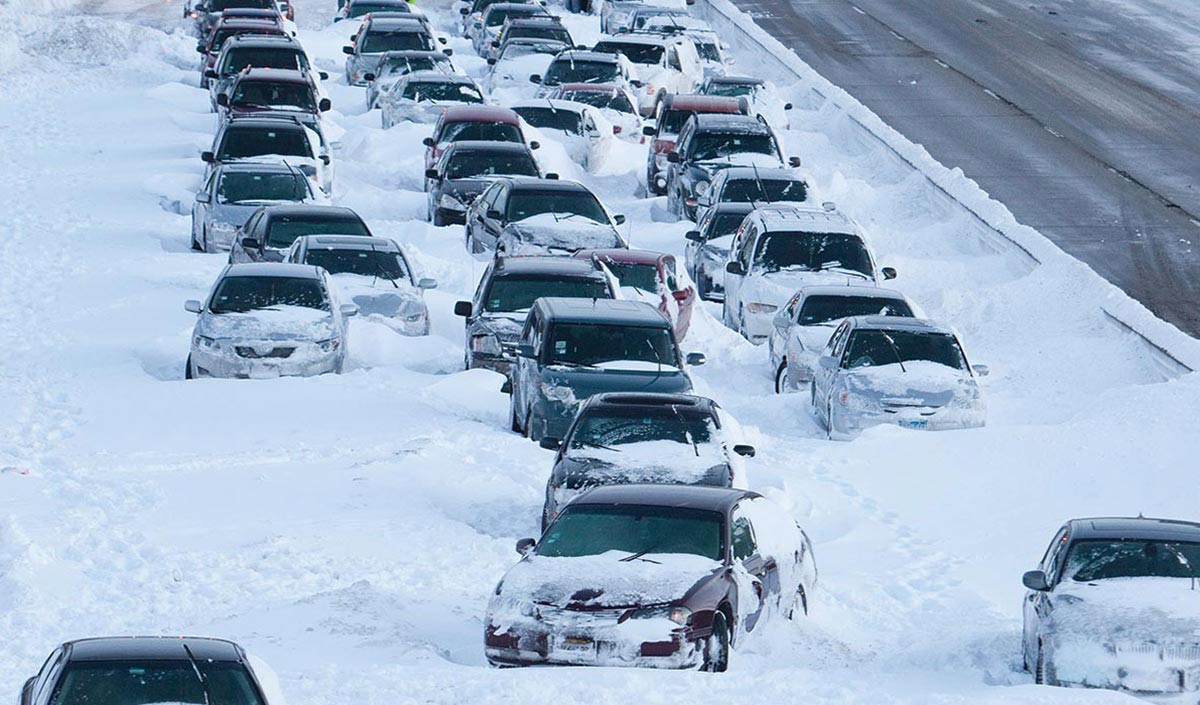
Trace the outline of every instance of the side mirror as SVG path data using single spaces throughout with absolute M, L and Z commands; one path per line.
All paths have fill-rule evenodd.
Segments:
M 364 81 L 368 82 L 374 82 L 376 79 L 376 74 L 368 72 L 363 75 Z
M 436 143 L 432 137 L 425 137 L 422 141 L 423 145 L 430 148 L 435 147 Z
M 745 275 L 746 271 L 742 263 L 738 261 L 731 261 L 726 264 L 725 271 L 728 273 L 740 276 Z
M 513 386 L 511 380 L 507 379 L 502 385 L 500 389 L 502 394 L 513 394 Z
M 695 242 L 699 243 L 703 243 L 703 237 L 701 232 L 696 230 L 685 232 L 685 239 Z
M 357 33 L 356 33 L 349 35 L 349 37 L 350 41 L 355 42 L 357 39 Z
M 1022 580 L 1025 587 L 1031 590 L 1041 592 L 1045 592 L 1050 590 L 1046 574 L 1041 569 L 1024 572 Z
M 625 223 L 627 219 L 624 214 L 615 214 L 613 217 L 614 223 L 617 225 L 621 225 Z
M 425 178 L 433 180 L 437 180 L 440 178 L 437 169 L 431 168 L 425 170 Z
M 206 192 L 198 192 L 195 198 L 196 202 L 201 203 L 211 203 L 211 195 Z
M 479 30 L 483 28 L 483 26 L 482 22 L 478 21 L 476 21 L 473 26 L 475 30 Z
M 447 48 L 442 50 L 443 54 L 448 57 L 452 57 L 454 53 L 453 49 Z M 444 43 L 444 38 L 443 41 Z
M 645 82 L 637 79 L 629 80 L 630 85 L 635 88 L 641 88 L 645 86 Z
M 327 72 L 323 71 L 319 71 L 318 74 L 319 78 L 323 81 L 325 80 L 329 80 L 329 75 Z
M 651 125 L 647 125 L 642 127 L 642 134 L 646 136 L 654 136 L 658 133 L 655 127 Z
M 755 457 L 756 453 L 755 447 L 743 444 L 738 444 L 733 447 L 733 452 L 738 455 L 745 457 Z
M 889 267 L 884 267 L 880 270 L 885 280 L 889 280 L 897 278 L 897 272 L 895 268 Z
M 224 107 L 228 107 L 230 102 L 228 94 L 222 94 L 217 95 L 216 101 L 218 106 Z
M 469 15 L 470 11 L 469 7 L 460 7 L 459 10 L 459 14 L 465 16 Z
M 204 73 L 204 77 L 211 79 L 219 79 L 219 76 L 215 70 L 211 69 L 207 69 Z
M 196 49 L 197 53 L 203 54 L 207 53 L 205 48 L 203 44 L 197 44 Z
M 490 45 L 494 48 L 499 48 L 501 44 L 500 44 L 499 40 L 493 40 Z
M 561 445 L 560 439 L 551 437 L 542 437 L 539 442 L 540 447 L 547 450 L 558 450 Z
M 692 367 L 705 365 L 706 361 L 706 356 L 702 353 L 696 352 L 692 352 L 687 354 L 685 358 L 687 365 Z
M 527 555 L 533 550 L 536 545 L 536 540 L 532 538 L 522 538 L 516 542 L 516 552 L 523 556 Z
M 799 168 L 801 165 L 801 160 L 799 157 L 793 156 L 788 158 L 788 165 L 793 168 Z
M 977 377 L 987 377 L 990 373 L 990 368 L 986 365 L 973 365 L 972 368 L 975 373 Z
M 353 46 L 343 46 L 343 53 L 349 55 L 353 56 L 355 52 Z
M 184 304 L 185 310 L 196 315 L 202 312 L 202 305 L 200 301 L 196 300 L 187 300 Z
M 818 365 L 824 369 L 836 369 L 838 365 L 837 359 L 831 356 L 823 355 L 818 358 Z
M 793 104 L 789 102 L 788 102 L 784 104 L 784 109 L 785 111 L 789 111 L 793 109 Z
M 329 165 L 331 163 L 331 159 L 330 155 L 326 154 L 322 154 L 319 158 L 321 162 L 325 165 Z
M 529 146 L 531 150 L 536 150 L 540 148 L 541 146 L 540 142 L 536 141 L 530 141 Z
M 260 242 L 255 237 L 246 237 L 241 239 L 241 245 L 244 250 L 256 250 L 260 249 Z
M 210 164 L 215 162 L 215 154 L 211 151 L 205 151 L 201 153 L 201 159 L 205 162 Z
M 469 301 L 457 301 L 454 307 L 454 315 L 466 318 L 471 316 L 473 311 L 472 303 Z
M 617 125 L 613 125 L 613 134 L 621 134 L 622 130 L 621 126 Z
M 492 220 L 503 220 L 503 213 L 497 210 L 492 209 L 487 211 L 485 215 L 487 219 Z
M 682 158 L 677 151 L 672 151 L 667 154 L 666 158 L 669 163 L 677 164 L 682 162 Z
M 440 36 L 437 38 L 439 43 L 444 45 L 448 42 L 447 38 L 443 36 Z
M 525 344 L 519 344 L 515 346 L 515 353 L 518 357 L 531 358 L 536 358 L 536 350 L 533 345 Z
M 487 65 L 492 66 L 496 65 L 497 61 L 497 59 L 493 57 L 488 57 L 486 60 Z
M 318 108 L 319 112 L 326 112 L 330 110 L 332 106 L 330 98 L 322 98 L 318 104 Z
M 552 172 L 547 172 L 544 177 L 547 180 L 559 180 L 559 174 Z
M 537 84 L 542 84 L 542 79 L 541 75 L 537 74 L 532 74 L 529 78 L 530 82 Z
M 418 288 L 423 289 L 435 289 L 438 284 L 436 280 L 432 278 L 420 278 L 417 283 Z
M 359 307 L 357 305 L 350 303 L 340 305 L 339 310 L 342 315 L 348 317 L 357 315 L 359 311 Z

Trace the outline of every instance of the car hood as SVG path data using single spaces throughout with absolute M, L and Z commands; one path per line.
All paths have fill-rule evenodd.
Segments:
M 828 323 L 812 325 L 793 326 L 796 335 L 800 340 L 806 351 L 817 352 L 824 348 L 840 321 L 834 321 Z
M 341 294 L 340 299 L 352 302 L 357 305 L 361 316 L 379 315 L 387 317 L 400 317 L 414 315 L 425 312 L 426 308 L 421 291 L 404 282 L 397 282 L 399 286 L 394 286 L 391 280 L 351 274 L 335 274 L 330 277 Z
M 739 153 L 717 159 L 705 160 L 698 160 L 691 162 L 692 165 L 709 172 L 714 172 L 718 170 L 733 166 L 754 166 L 766 168 L 778 168 L 783 165 L 777 156 L 758 153 Z
M 206 337 L 228 340 L 297 341 L 322 341 L 336 336 L 333 316 L 330 312 L 295 306 L 285 306 L 270 310 L 264 309 L 241 313 L 203 314 L 197 322 L 196 333 Z
M 472 328 L 475 334 L 487 332 L 493 334 L 502 342 L 511 342 L 516 340 L 520 334 L 527 316 L 528 311 L 518 312 L 491 312 L 483 314 L 476 318 Z
M 712 442 L 699 443 L 694 446 L 670 441 L 646 441 L 619 445 L 608 448 L 588 447 L 572 448 L 555 469 L 554 473 L 569 487 L 583 486 L 639 483 L 693 485 L 697 484 L 726 485 L 730 477 L 728 461 L 720 445 Z
M 1057 632 L 1086 638 L 1108 644 L 1153 642 L 1159 644 L 1186 642 L 1200 645 L 1200 589 L 1194 589 L 1191 579 L 1146 577 L 1102 580 L 1088 583 L 1077 583 L 1067 578 L 1054 590 L 1050 614 Z
M 953 398 L 972 398 L 978 395 L 975 381 L 966 371 L 958 370 L 936 363 L 924 361 L 909 361 L 902 367 L 896 363 L 876 366 L 854 368 L 846 371 L 845 378 L 848 389 L 856 394 L 874 398 L 886 404 L 897 406 L 941 407 L 950 403 Z
M 875 282 L 862 276 L 831 271 L 782 270 L 771 272 L 754 272 L 743 284 L 744 292 L 741 296 L 742 300 L 783 306 L 801 287 L 820 285 L 870 285 Z
M 557 557 L 531 556 L 510 569 L 502 581 L 501 594 L 509 598 L 526 599 L 542 605 L 581 610 L 632 607 L 662 604 L 681 600 L 700 582 L 722 570 L 719 562 L 699 556 L 678 554 L 646 556 L 647 560 L 621 561 L 630 554 L 620 551 L 610 551 L 597 556 L 573 557 Z
M 445 179 L 440 186 L 440 194 L 452 196 L 461 202 L 468 205 L 495 180 L 486 178 L 464 178 L 462 179 Z
M 668 393 L 691 393 L 692 383 L 690 377 L 678 368 L 663 365 L 661 374 L 654 363 L 638 363 L 630 362 L 625 369 L 613 368 L 622 363 L 604 363 L 608 368 L 595 367 L 582 368 L 548 365 L 542 375 L 545 385 L 566 387 L 570 389 L 575 400 L 581 401 L 592 395 L 605 392 L 645 392 Z
M 531 254 L 572 253 L 582 249 L 596 249 L 625 248 L 626 244 L 612 226 L 577 216 L 555 220 L 554 214 L 540 214 L 508 225 L 502 235 L 512 236 L 521 254 Z

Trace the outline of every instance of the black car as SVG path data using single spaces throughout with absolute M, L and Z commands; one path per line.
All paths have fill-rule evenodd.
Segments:
M 278 205 L 274 206 L 263 206 L 250 215 L 234 239 L 230 254 L 230 263 L 257 262 L 283 262 L 288 250 L 297 238 L 306 235 L 334 235 L 371 236 L 369 229 L 358 214 L 350 208 L 318 205 Z
M 516 342 L 529 310 L 537 299 L 548 296 L 593 299 L 615 299 L 618 286 L 614 279 L 592 260 L 552 257 L 497 257 L 486 268 L 472 300 L 456 302 L 455 313 L 465 318 L 466 332 L 464 363 L 467 369 L 482 367 L 507 374 L 512 364 L 510 356 L 504 348 Z
M 699 222 L 696 230 L 690 231 L 685 236 L 688 242 L 685 248 L 685 264 L 692 279 L 696 284 L 698 296 L 705 300 L 721 302 L 724 296 L 724 270 L 734 237 L 745 218 L 755 207 L 754 203 L 727 202 L 718 204 L 707 210 Z
M 522 143 L 463 140 L 451 143 L 443 152 L 435 167 L 426 171 L 427 187 L 429 194 L 429 220 L 435 225 L 464 224 L 467 209 L 496 176 L 526 176 L 538 178 L 542 175 L 530 148 Z
M 728 422 L 723 423 L 720 407 L 709 398 L 685 394 L 619 393 L 594 394 L 581 406 L 563 439 L 543 436 L 540 446 L 556 451 L 554 466 L 547 484 L 542 523 L 543 531 L 570 500 L 591 487 L 616 484 L 667 484 L 721 487 L 744 487 L 745 480 L 739 456 L 754 456 L 753 446 L 734 444 Z
M 498 179 L 481 194 L 468 209 L 466 215 L 466 242 L 468 250 L 474 253 L 495 249 L 509 224 L 529 220 L 528 227 L 551 231 L 560 231 L 569 235 L 582 230 L 604 230 L 620 240 L 615 228 L 626 220 L 623 215 L 610 216 L 601 202 L 587 187 L 577 182 L 521 177 L 506 177 Z M 585 247 L 602 247 L 606 245 L 581 244 L 574 249 Z
M 197 705 L 268 705 L 266 696 L 244 650 L 233 642 L 218 639 L 189 637 L 109 637 L 84 639 L 67 642 L 56 648 L 35 676 L 28 679 L 21 691 L 18 705 L 46 705 L 50 703 L 87 703 L 91 705 L 128 705 L 132 703 L 185 703 Z

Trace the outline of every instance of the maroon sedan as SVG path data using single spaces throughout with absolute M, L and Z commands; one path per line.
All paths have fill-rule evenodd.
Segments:
M 281 17 L 277 15 L 273 18 L 242 18 L 238 17 L 222 18 L 215 24 L 211 32 L 197 44 L 197 52 L 204 56 L 203 63 L 200 70 L 202 77 L 207 70 L 214 68 L 216 60 L 225 41 L 234 35 L 246 34 L 288 36 L 283 27 Z
M 738 647 L 768 619 L 804 615 L 817 574 L 809 542 L 790 515 L 774 503 L 751 491 L 678 485 L 615 485 L 590 489 L 566 505 L 538 541 L 523 539 L 516 544 L 523 558 L 507 572 L 494 591 L 485 620 L 485 655 L 492 665 L 598 665 L 726 670 L 730 649 Z
M 298 112 L 316 115 L 331 108 L 330 99 L 319 96 L 311 76 L 307 71 L 267 68 L 247 68 L 242 71 L 233 82 L 228 92 L 218 95 L 217 103 L 226 115 L 237 116 L 268 111 Z
M 659 308 L 663 315 L 673 322 L 676 339 L 682 341 L 689 329 L 696 296 L 695 287 L 678 277 L 675 259 L 673 255 L 643 250 L 617 249 L 581 250 L 573 255 L 577 258 L 591 258 L 605 265 L 617 279 L 622 288 L 635 290 L 632 294 Z
M 647 156 L 647 188 L 656 195 L 666 194 L 665 185 L 666 155 L 674 150 L 677 137 L 680 130 L 691 115 L 699 113 L 751 114 L 749 102 L 744 98 L 673 94 L 665 97 L 655 125 L 643 127 L 643 133 L 654 138 Z
M 447 106 L 435 123 L 432 135 L 422 142 L 426 146 L 425 161 L 425 171 L 435 168 L 444 150 L 450 143 L 462 140 L 526 143 L 519 117 L 514 111 L 503 107 L 478 105 Z M 537 148 L 536 143 L 529 143 L 532 150 Z

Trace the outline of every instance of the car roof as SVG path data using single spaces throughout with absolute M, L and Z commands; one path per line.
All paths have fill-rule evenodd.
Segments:
M 617 35 L 602 37 L 596 44 L 628 44 L 648 46 L 665 46 L 679 41 L 673 36 L 657 33 L 625 33 Z
M 949 327 L 929 319 L 892 316 L 874 316 L 857 316 L 846 319 L 855 330 L 876 330 L 955 335 L 954 331 Z
M 64 644 L 66 656 L 71 661 L 156 660 L 170 660 L 189 661 L 188 649 L 199 661 L 244 662 L 244 655 L 240 647 L 233 642 L 221 639 L 196 637 L 138 636 L 81 638 Z
M 601 260 L 608 260 L 618 263 L 625 263 L 649 265 L 656 265 L 660 258 L 669 256 L 662 253 L 653 251 L 636 249 L 624 249 L 610 248 L 608 249 L 590 249 L 580 250 L 571 255 L 575 258 L 584 259 L 597 258 Z
M 500 122 L 514 124 L 519 124 L 520 118 L 511 108 L 491 105 L 454 105 L 446 108 L 442 114 L 442 123 L 457 122 Z
M 386 238 L 367 236 L 339 235 L 318 235 L 302 236 L 309 248 L 318 247 L 329 249 L 360 250 L 379 250 L 387 252 L 397 252 L 401 248 L 393 241 Z
M 308 73 L 304 71 L 293 69 L 284 69 L 260 67 L 250 67 L 241 74 L 238 81 L 277 81 L 295 83 L 308 84 L 310 80 Z
M 475 152 L 508 153 L 528 153 L 530 148 L 523 143 L 515 142 L 504 142 L 485 140 L 460 140 L 450 144 L 445 151 L 450 152 L 468 151 Z
M 759 218 L 767 231 L 782 230 L 796 230 L 808 232 L 816 231 L 834 233 L 862 235 L 857 226 L 848 216 L 836 210 L 790 205 L 769 205 L 759 207 L 753 211 L 753 215 Z
M 305 129 L 306 127 L 295 115 L 282 113 L 250 113 L 248 114 L 232 116 L 225 122 L 224 129 L 231 129 L 235 127 L 243 128 L 268 128 L 279 129 L 285 126 L 297 129 Z
M 349 5 L 363 4 L 361 3 L 376 5 L 386 5 L 409 8 L 409 0 L 349 0 Z
M 240 47 L 247 45 L 277 48 L 279 44 L 284 44 L 298 51 L 304 51 L 299 43 L 292 37 L 286 34 L 271 34 L 267 35 L 250 33 L 236 35 L 227 40 L 222 49 L 235 46 Z
M 381 31 L 391 31 L 407 29 L 417 32 L 427 32 L 427 19 L 417 15 L 402 15 L 398 13 L 371 13 L 367 15 L 368 31 L 376 30 Z
M 221 278 L 232 277 L 269 277 L 321 279 L 320 268 L 311 265 L 288 263 L 252 262 L 250 263 L 240 263 L 228 265 L 223 273 Z
M 284 163 L 272 162 L 233 161 L 216 165 L 216 169 L 222 172 L 288 174 L 304 175 L 299 170 Z
M 757 493 L 745 490 L 683 485 L 643 484 L 627 485 L 608 485 L 596 487 L 581 494 L 571 501 L 571 506 L 590 505 L 634 505 L 670 507 L 727 513 L 742 499 L 758 497 Z
M 530 274 L 597 278 L 604 279 L 604 274 L 590 261 L 563 257 L 525 256 L 502 257 L 496 258 L 492 273 L 493 277 Z
M 504 176 L 500 178 L 510 182 L 512 191 L 536 190 L 541 191 L 582 191 L 591 193 L 590 189 L 581 183 L 576 181 L 563 179 L 549 179 L 526 176 Z
M 594 299 L 551 297 L 539 298 L 535 305 L 540 305 L 547 315 L 547 318 L 556 322 L 625 325 L 671 329 L 671 323 L 653 306 L 645 302 L 616 299 Z
M 511 102 L 510 106 L 514 111 L 521 108 L 536 108 L 560 110 L 565 110 L 576 113 L 583 113 L 591 107 L 574 101 L 569 101 L 558 99 L 546 99 L 533 99 Z
M 619 63 L 618 54 L 606 52 L 600 52 L 589 50 L 575 50 L 573 49 L 562 52 L 555 57 L 554 61 L 591 61 L 607 63 Z
M 382 60 L 392 59 L 401 59 L 428 58 L 443 61 L 450 62 L 451 58 L 440 51 L 432 50 L 393 50 L 382 53 L 380 56 Z
M 762 121 L 755 116 L 739 114 L 715 113 L 695 113 L 691 119 L 696 121 L 698 130 L 705 132 L 728 132 L 764 134 L 770 134 L 770 128 Z
M 441 83 L 471 85 L 475 85 L 475 81 L 468 76 L 457 74 L 449 73 L 439 70 L 424 69 L 411 72 L 404 76 L 404 80 L 409 82 L 426 83 Z
M 766 167 L 736 166 L 723 168 L 720 173 L 727 179 L 770 179 L 796 181 L 807 181 L 802 175 L 791 169 L 784 167 Z
M 817 296 L 840 297 L 864 297 L 907 301 L 907 297 L 902 293 L 893 289 L 879 287 L 856 285 L 837 286 L 833 285 L 820 285 L 800 288 L 800 292 L 804 297 Z
M 747 202 L 720 202 L 712 206 L 707 212 L 714 212 L 718 214 L 730 213 L 730 212 L 744 215 L 753 212 L 756 208 L 756 204 Z
M 282 204 L 263 207 L 266 216 L 271 217 L 279 216 L 286 217 L 294 217 L 315 215 L 320 216 L 332 216 L 351 217 L 361 220 L 356 212 L 348 207 L 312 204 Z
M 690 111 L 700 113 L 741 113 L 743 104 L 738 98 L 734 97 L 687 94 L 675 94 L 667 96 L 668 104 L 664 107 L 668 110 Z
M 545 12 L 545 8 L 540 5 L 532 3 L 500 2 L 496 2 L 489 5 L 484 12 L 485 15 L 495 10 L 514 10 L 512 9 L 525 10 L 527 9 Z
M 538 27 L 548 25 L 552 25 L 558 28 L 564 28 L 561 24 L 561 18 L 554 15 L 536 15 L 538 16 L 515 18 L 510 18 L 506 20 L 509 24 L 510 29 L 520 27 Z
M 220 28 L 225 29 L 231 28 L 236 29 L 272 29 L 281 30 L 281 24 L 278 19 L 274 19 L 258 17 L 244 17 L 232 16 L 234 17 L 222 18 L 219 22 Z
M 1171 539 L 1183 541 L 1200 541 L 1200 524 L 1181 520 L 1139 517 L 1093 517 L 1072 519 L 1069 523 L 1069 533 L 1074 540 L 1085 539 L 1105 539 L 1154 540 Z
M 622 408 L 657 408 L 668 409 L 682 407 L 689 407 L 699 411 L 703 411 L 711 413 L 715 412 L 716 405 L 714 401 L 706 397 L 688 394 L 655 393 L 648 392 L 609 392 L 594 395 L 588 398 L 585 404 L 586 408 L 604 407 L 609 408 L 615 407 Z
M 746 85 L 744 84 L 758 85 L 766 84 L 764 79 L 746 76 L 722 75 L 724 76 L 712 76 L 705 80 L 708 84 Z

